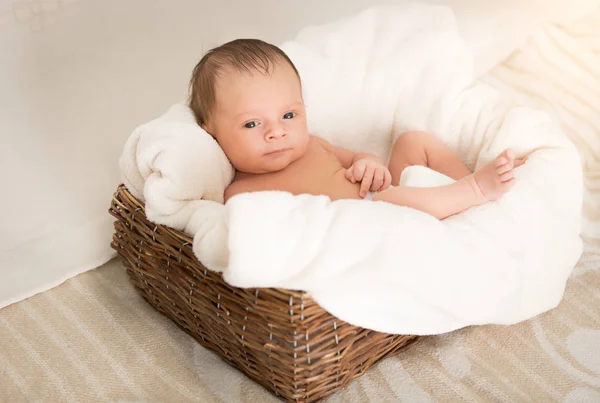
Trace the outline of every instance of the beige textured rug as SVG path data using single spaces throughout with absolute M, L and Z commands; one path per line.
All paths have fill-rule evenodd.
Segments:
M 586 252 L 569 280 L 564 299 L 558 308 L 515 326 L 492 326 L 472 327 L 441 336 L 424 338 L 421 343 L 379 364 L 328 401 L 335 402 L 454 402 L 458 401 L 511 402 L 600 402 L 600 12 L 568 28 L 550 27 L 536 38 L 524 51 L 518 52 L 487 76 L 486 80 L 504 90 L 516 93 L 524 103 L 532 103 L 550 110 L 561 120 L 566 132 L 578 147 L 584 162 L 586 193 L 583 215 Z M 112 261 L 103 267 L 81 275 L 56 288 L 0 310 L 0 402 L 262 402 L 277 401 L 269 393 L 202 347 L 172 323 L 154 311 L 135 291 L 118 261 Z
M 0 402 L 264 402 L 277 401 L 270 394 L 197 343 L 167 319 L 158 314 L 136 293 L 119 261 L 113 260 L 103 267 L 81 275 L 60 286 L 0 311 Z M 341 402 L 514 401 L 600 402 L 600 255 L 589 254 L 584 257 L 568 286 L 565 299 L 558 308 L 530 321 L 512 327 L 496 326 L 473 327 L 445 335 L 427 338 L 413 347 L 379 364 L 328 401 Z

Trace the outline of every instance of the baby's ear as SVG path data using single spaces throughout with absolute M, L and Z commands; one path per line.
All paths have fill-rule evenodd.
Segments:
M 214 136 L 208 128 L 209 127 L 205 124 L 207 123 L 203 123 L 201 126 L 203 130 L 207 132 L 209 134 L 214 137 Z

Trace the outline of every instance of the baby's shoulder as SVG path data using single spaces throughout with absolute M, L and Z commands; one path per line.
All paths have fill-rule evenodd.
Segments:
M 322 148 L 328 151 L 333 151 L 333 147 L 329 142 L 324 139 L 320 137 L 311 135 L 310 138 L 311 143 L 315 146 Z
M 226 202 L 229 198 L 241 193 L 245 193 L 255 191 L 259 189 L 258 183 L 255 176 L 246 176 L 248 177 L 235 178 L 226 189 L 224 197 Z

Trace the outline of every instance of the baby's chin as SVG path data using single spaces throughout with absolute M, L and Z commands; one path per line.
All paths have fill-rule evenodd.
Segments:
M 293 161 L 287 160 L 281 160 L 279 161 L 271 161 L 268 163 L 264 163 L 253 173 L 259 174 L 272 173 L 281 171 L 288 167 Z
M 291 163 L 292 162 L 286 162 L 284 163 L 270 164 L 269 166 L 265 167 L 265 173 L 269 173 L 278 172 L 283 170 L 288 167 Z
M 294 153 L 285 151 L 278 155 L 265 155 L 258 161 L 250 166 L 247 165 L 243 167 L 236 167 L 236 170 L 249 174 L 262 174 L 278 172 L 286 168 L 298 158 Z
M 293 162 L 298 159 L 297 151 L 293 149 L 283 151 L 273 154 L 268 154 L 262 157 L 262 161 L 264 165 L 264 168 L 270 172 L 278 171 L 284 169 L 288 166 Z

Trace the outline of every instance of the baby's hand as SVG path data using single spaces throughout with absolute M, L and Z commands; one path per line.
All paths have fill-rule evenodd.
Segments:
M 361 182 L 361 185 L 359 195 L 364 198 L 369 191 L 382 191 L 388 188 L 391 183 L 391 174 L 386 166 L 379 162 L 367 159 L 360 159 L 353 164 L 345 173 L 345 178 L 354 183 Z

